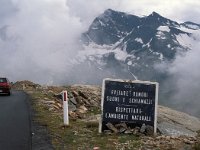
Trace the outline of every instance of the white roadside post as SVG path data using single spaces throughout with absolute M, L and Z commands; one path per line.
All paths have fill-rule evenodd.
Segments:
M 64 122 L 64 126 L 65 126 L 69 125 L 69 121 L 68 108 L 68 98 L 67 91 L 63 91 L 62 93 L 63 103 L 63 112 Z

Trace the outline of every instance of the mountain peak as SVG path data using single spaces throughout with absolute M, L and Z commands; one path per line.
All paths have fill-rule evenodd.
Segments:
M 121 12 L 110 9 L 106 9 L 108 10 L 105 10 L 103 14 L 106 15 L 110 16 L 111 15 L 119 14 L 120 12 L 120 14 L 124 12 Z
M 168 37 L 175 37 L 174 34 L 176 35 L 181 33 L 185 33 L 178 29 L 181 25 L 178 23 L 162 16 L 154 11 L 148 16 L 144 17 L 140 17 L 130 14 L 110 9 L 106 9 L 103 13 L 95 18 L 93 22 L 90 26 L 88 31 L 84 33 L 83 37 L 83 41 L 88 44 L 88 43 L 93 42 L 99 45 L 112 45 L 116 43 L 124 43 L 124 49 L 128 52 L 138 49 L 142 49 L 146 47 L 150 48 L 150 46 L 148 47 L 148 43 L 153 45 L 151 47 L 156 51 L 160 51 L 160 45 L 162 44 L 157 44 L 157 40 L 162 40 L 164 48 L 161 49 L 170 49 L 174 44 L 174 50 L 177 45 L 174 41 L 175 39 Z M 162 30 L 168 31 L 168 35 L 165 31 L 166 35 L 162 34 L 156 30 L 161 26 L 167 26 L 162 28 Z M 188 23 L 183 25 L 187 28 L 193 28 L 194 24 Z M 171 58 L 175 55 L 171 51 L 170 56 L 165 56 Z M 200 29 L 196 24 L 195 28 Z M 123 47 L 123 44 L 116 46 Z M 171 42 L 173 44 L 168 44 Z
M 151 16 L 153 16 L 158 17 L 156 16 L 161 17 L 163 17 L 161 15 L 156 12 L 153 11 L 150 15 Z
M 164 25 L 171 26 L 178 26 L 178 23 L 162 16 L 156 12 L 153 11 L 149 16 L 145 17 L 145 24 L 154 24 L 155 25 L 156 23 L 156 26 Z
M 154 18 L 156 19 L 161 18 L 165 18 L 159 14 L 158 13 L 153 11 L 150 15 L 147 16 L 147 18 Z
M 111 9 L 107 9 L 103 12 L 106 13 L 110 13 L 115 12 L 115 11 Z

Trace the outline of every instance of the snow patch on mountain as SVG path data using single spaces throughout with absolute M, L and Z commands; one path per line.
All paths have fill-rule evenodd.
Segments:
M 139 43 L 143 44 L 143 40 L 140 38 L 136 38 L 135 41 Z
M 199 26 L 190 24 L 191 25 L 185 25 L 188 27 L 192 29 L 196 29 L 196 30 L 200 29 L 200 27 Z
M 182 22 L 182 26 L 186 26 L 184 27 L 189 28 L 195 30 L 196 30 L 200 29 L 200 24 L 195 23 L 188 21 L 183 23 Z
M 93 27 L 90 29 L 94 30 L 98 30 L 98 28 L 97 27 Z
M 158 55 L 159 55 L 159 59 L 163 61 L 164 59 L 164 57 L 162 53 L 155 52 L 157 56 Z
M 162 40 L 166 39 L 165 35 L 162 31 L 158 31 L 156 35 L 156 36 L 158 39 L 162 39 Z
M 171 44 L 168 44 L 167 47 L 170 48 L 171 48 Z
M 176 29 L 178 29 L 184 32 L 191 33 L 195 33 L 197 30 L 190 28 L 184 27 L 186 26 L 181 25 L 181 26 Z
M 148 47 L 146 48 L 150 48 L 151 44 L 150 44 L 152 41 L 152 37 L 149 42 L 146 44 L 144 45 Z
M 170 28 L 167 26 L 160 26 L 156 29 L 160 31 L 170 32 Z
M 83 62 L 87 60 L 91 61 L 98 60 L 96 59 L 100 60 L 105 56 L 111 53 L 113 53 L 115 57 L 115 59 L 119 61 L 123 61 L 123 62 L 125 61 L 127 57 L 132 57 L 134 56 L 129 54 L 125 51 L 122 51 L 122 50 L 118 48 L 114 49 L 112 49 L 113 47 L 113 45 L 110 46 L 106 45 L 101 46 L 94 43 L 90 43 L 90 45 L 86 46 L 84 46 L 84 50 L 80 51 L 79 52 L 76 59 L 76 62 L 79 63 Z M 74 59 L 73 62 L 74 63 L 75 63 Z
M 180 35 L 175 35 L 176 39 L 180 45 L 181 45 L 186 48 L 191 48 L 192 47 L 192 43 L 193 41 L 191 37 L 190 37 L 186 34 L 178 34 Z

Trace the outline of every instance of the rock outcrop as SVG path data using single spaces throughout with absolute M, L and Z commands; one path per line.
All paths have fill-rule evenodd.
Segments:
M 163 106 L 159 106 L 158 109 L 158 128 L 163 134 L 168 135 L 178 135 L 178 136 L 182 135 L 191 136 L 195 136 L 197 135 L 197 131 L 200 130 L 200 121 L 198 118 L 194 117 L 182 112 L 176 111 L 172 109 Z

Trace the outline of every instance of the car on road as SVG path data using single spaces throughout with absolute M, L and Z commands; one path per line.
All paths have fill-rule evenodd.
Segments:
M 4 77 L 0 77 L 0 94 L 5 94 L 10 95 L 11 93 L 11 87 L 10 83 L 8 79 Z

